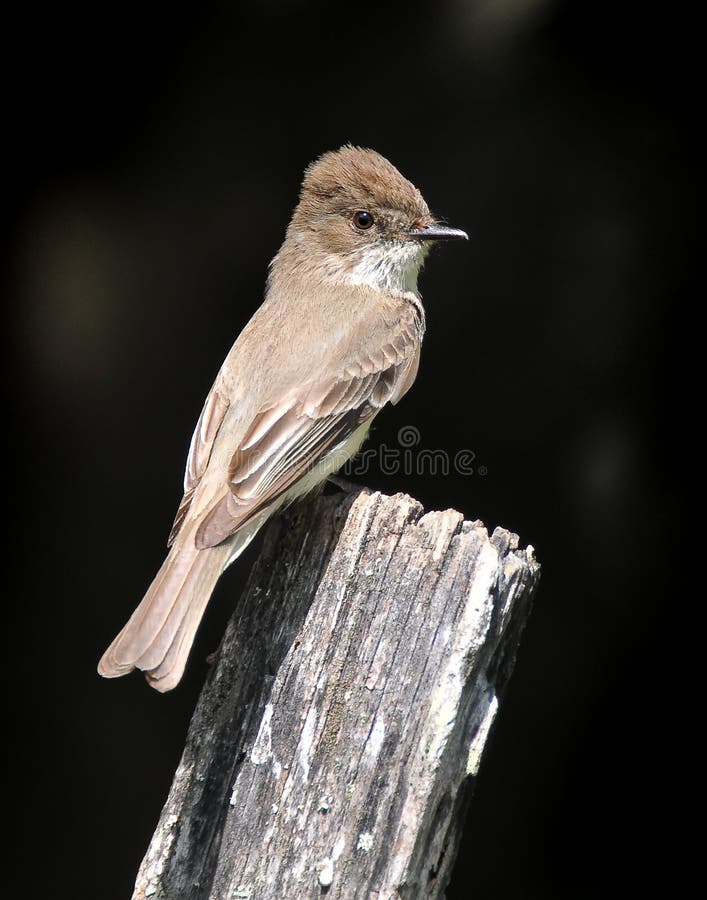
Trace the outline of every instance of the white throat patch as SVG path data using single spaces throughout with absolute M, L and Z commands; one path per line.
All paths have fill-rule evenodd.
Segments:
M 370 246 L 360 256 L 359 260 L 347 276 L 351 284 L 364 285 L 379 290 L 383 289 L 417 293 L 417 278 L 427 250 L 416 242 L 409 241 L 404 243 L 392 243 L 385 246 Z

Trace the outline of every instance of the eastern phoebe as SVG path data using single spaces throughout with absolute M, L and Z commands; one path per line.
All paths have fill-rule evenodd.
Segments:
M 148 682 L 159 691 L 168 691 L 179 683 L 202 615 L 222 571 L 238 557 L 266 521 L 287 504 L 321 484 L 359 450 L 376 415 L 387 402 L 396 403 L 413 384 L 417 371 L 426 318 L 417 289 L 418 274 L 432 241 L 467 238 L 464 232 L 436 222 L 419 191 L 377 152 L 348 145 L 318 158 L 305 171 L 301 192 L 282 246 L 271 263 L 264 301 L 234 343 L 210 391 L 192 437 L 186 467 L 183 496 L 168 541 L 169 553 L 139 606 L 102 657 L 97 670 L 105 677 L 120 677 L 137 667 L 145 671 Z

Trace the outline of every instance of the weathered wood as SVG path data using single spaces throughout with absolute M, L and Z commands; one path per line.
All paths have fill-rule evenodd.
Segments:
M 404 495 L 389 497 L 363 491 L 356 495 L 325 496 L 298 506 L 271 524 L 243 597 L 232 618 L 194 714 L 182 758 L 166 804 L 138 876 L 134 897 L 278 900 L 282 898 L 440 898 L 450 875 L 472 782 L 507 679 L 540 570 L 531 547 L 520 551 L 517 537 L 498 528 L 490 538 L 482 523 L 465 521 L 457 511 L 423 513 L 420 503 Z

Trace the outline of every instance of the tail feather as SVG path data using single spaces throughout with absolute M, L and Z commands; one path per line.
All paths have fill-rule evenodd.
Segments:
M 172 560 L 168 557 L 163 569 L 167 568 L 151 596 L 148 600 L 149 609 L 129 644 L 122 651 L 135 661 L 135 665 L 143 671 L 151 672 L 172 656 L 171 652 L 177 637 L 194 606 L 199 605 L 200 613 L 194 624 L 187 652 L 193 640 L 202 615 L 221 574 L 227 554 L 225 547 L 211 548 L 216 552 L 210 553 L 200 551 L 193 547 L 181 547 Z
M 98 663 L 98 672 L 106 678 L 117 678 L 137 668 L 145 671 L 148 682 L 158 691 L 169 691 L 180 682 L 200 622 L 218 580 L 224 569 L 245 550 L 267 517 L 264 513 L 218 546 L 197 549 L 194 539 L 195 528 L 183 528 L 138 607 Z
M 163 692 L 170 690 L 177 685 L 182 676 L 193 640 L 210 597 L 205 594 L 196 597 L 188 607 L 179 627 L 176 632 L 169 648 L 159 664 L 149 669 L 146 677 L 151 686 L 157 690 Z
M 202 615 L 219 577 L 228 554 L 227 548 L 218 547 L 200 551 L 193 547 L 186 547 L 180 543 L 173 547 L 143 599 L 124 627 L 103 655 L 98 667 L 99 673 L 105 677 L 118 677 L 138 668 L 149 673 L 161 666 L 163 671 L 168 664 L 176 677 L 172 686 L 176 685 L 181 676 Z M 199 605 L 199 617 L 187 615 L 194 605 Z M 189 622 L 189 630 L 182 627 Z
M 213 586 L 207 590 L 197 585 L 193 596 L 187 605 L 179 626 L 174 635 L 168 650 L 158 665 L 151 667 L 146 676 L 149 683 L 157 690 L 165 692 L 176 686 L 181 678 L 195 635 L 213 590 Z M 221 572 L 243 553 L 268 516 L 266 511 L 236 533 L 226 543 L 210 549 L 225 550 Z M 210 552 L 202 550 L 197 553 Z
M 174 544 L 143 599 L 126 624 L 105 652 L 98 665 L 98 673 L 107 678 L 120 677 L 137 668 L 145 671 L 148 682 L 160 692 L 171 690 L 180 681 L 200 622 L 221 573 L 246 547 L 262 523 L 255 522 L 218 546 L 202 549 L 195 548 L 193 530 L 181 535 Z

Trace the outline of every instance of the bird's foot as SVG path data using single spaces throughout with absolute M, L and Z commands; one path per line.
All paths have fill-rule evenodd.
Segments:
M 336 487 L 341 491 L 347 494 L 357 493 L 366 489 L 364 485 L 352 482 L 336 474 L 328 476 L 327 483 Z

